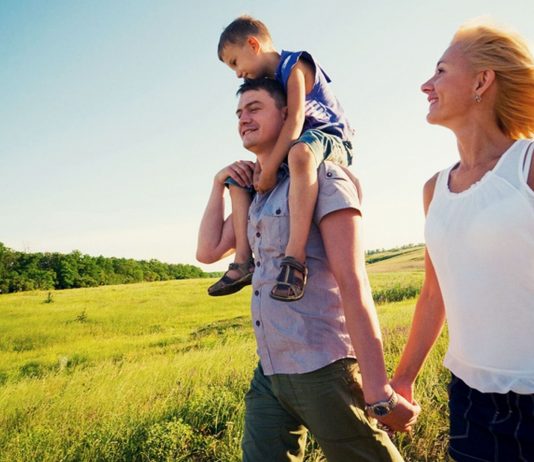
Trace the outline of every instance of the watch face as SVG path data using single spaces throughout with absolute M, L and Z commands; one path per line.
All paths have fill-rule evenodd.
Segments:
M 373 407 L 373 411 L 376 416 L 384 416 L 388 414 L 389 412 L 389 408 L 386 406 L 382 405 L 378 405 Z

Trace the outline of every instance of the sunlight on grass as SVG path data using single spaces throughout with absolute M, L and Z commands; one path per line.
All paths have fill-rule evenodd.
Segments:
M 51 302 L 46 302 L 48 292 L 0 295 L 0 461 L 214 461 L 239 462 L 243 414 L 243 398 L 257 360 L 249 313 L 250 288 L 224 299 L 207 297 L 206 289 L 214 280 L 183 280 L 53 292 Z M 396 441 L 407 461 L 445 461 L 446 430 L 446 372 L 440 364 L 446 341 L 442 337 L 417 383 L 417 397 L 426 410 L 411 437 L 398 437 Z M 391 373 L 404 345 L 414 306 L 414 299 L 378 306 L 384 337 L 387 366 Z M 371 274 L 371 281 L 375 290 L 421 284 L 421 274 L 415 271 L 395 274 Z M 312 439 L 307 462 L 321 459 L 320 453 Z

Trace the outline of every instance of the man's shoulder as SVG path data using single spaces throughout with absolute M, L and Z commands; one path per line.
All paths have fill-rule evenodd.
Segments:
M 361 212 L 359 185 L 358 181 L 354 175 L 347 169 L 333 162 L 325 161 L 318 167 L 318 179 L 319 191 L 315 214 L 315 218 L 318 223 L 327 213 L 348 208 L 352 208 Z
M 326 182 L 331 181 L 334 179 L 341 179 L 351 181 L 351 178 L 349 177 L 348 168 L 340 165 L 331 161 L 326 160 L 321 163 L 317 170 L 319 182 Z

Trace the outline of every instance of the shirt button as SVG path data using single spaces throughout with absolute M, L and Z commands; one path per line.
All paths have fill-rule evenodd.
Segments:
M 260 324 L 261 324 L 259 320 L 256 321 L 256 326 L 260 326 Z
M 281 212 L 280 208 L 279 210 L 278 208 L 275 212 L 276 215 L 279 215 Z
M 257 231 L 256 236 L 258 239 L 261 235 L 261 233 L 259 232 L 258 233 Z
M 259 295 L 259 291 L 257 290 L 254 292 L 255 296 L 258 296 Z
M 328 177 L 332 177 L 332 172 L 327 172 L 326 176 Z
M 258 260 L 256 263 L 257 268 L 258 267 L 260 266 L 260 262 Z

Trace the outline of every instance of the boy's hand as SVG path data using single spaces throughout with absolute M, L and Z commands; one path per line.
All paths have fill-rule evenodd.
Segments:
M 272 189 L 276 185 L 277 181 L 277 177 L 276 172 L 272 173 L 266 170 L 262 170 L 264 171 L 260 171 L 257 181 L 255 181 L 254 186 L 256 190 L 261 193 L 264 193 Z

